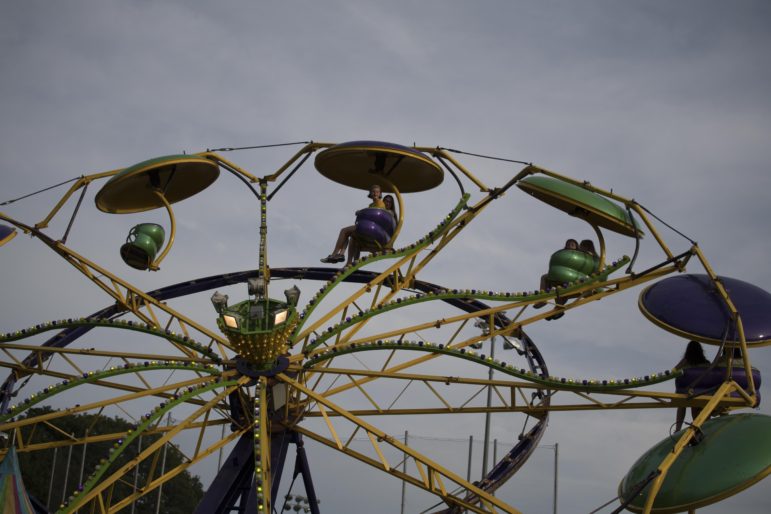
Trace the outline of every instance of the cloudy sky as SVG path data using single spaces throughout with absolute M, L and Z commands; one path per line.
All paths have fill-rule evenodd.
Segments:
M 633 198 L 698 242 L 718 273 L 771 289 L 768 192 L 771 187 L 771 101 L 771 5 L 761 1 L 651 1 L 319 2 L 81 1 L 59 2 L 1 0 L 0 27 L 0 202 L 80 175 L 123 167 L 155 156 L 217 148 L 313 140 L 335 142 L 364 139 L 461 149 L 470 152 L 532 162 Z M 123 267 L 116 252 L 130 226 L 158 215 L 108 216 L 92 207 L 96 187 L 90 188 L 68 243 L 147 290 L 195 277 L 251 268 L 256 264 L 256 212 L 249 193 L 224 174 L 215 187 L 175 207 L 180 224 L 174 249 L 159 274 L 143 274 Z M 468 229 L 422 278 L 443 284 L 517 291 L 534 288 L 551 252 L 568 237 L 592 237 L 590 227 L 512 190 Z M 554 374 L 581 377 L 638 375 L 672 366 L 684 351 L 683 341 L 651 325 L 638 313 L 635 290 L 529 330 Z M 674 412 L 556 413 L 541 443 L 560 447 L 560 511 L 586 513 L 613 497 L 619 480 L 639 455 L 668 434 Z M 110 302 L 36 241 L 19 236 L 1 251 L 0 331 L 16 330 L 39 321 L 89 314 Z M 360 192 L 330 183 L 307 165 L 271 203 L 270 261 L 273 266 L 316 265 L 330 250 L 337 230 L 365 200 Z M 317 490 L 329 512 L 362 511 L 361 505 L 378 505 L 369 512 L 398 512 L 399 484 L 374 474 L 361 490 L 382 483 L 383 505 L 351 492 L 355 511 L 336 494 L 337 483 L 354 483 L 369 472 L 362 464 L 341 466 L 327 450 L 313 448 L 311 456 L 334 467 L 334 473 L 316 472 Z M 526 512 L 550 512 L 551 460 L 544 448 L 501 495 Z M 404 242 L 424 234 L 455 200 L 457 194 L 449 180 L 435 191 L 406 196 Z M 482 437 L 482 417 L 467 421 L 424 420 L 409 426 L 411 435 L 461 440 Z M 231 153 L 226 156 L 258 176 L 272 172 L 295 151 L 288 149 Z M 769 497 L 762 484 L 703 512 L 765 512 Z M 463 162 L 490 185 L 502 185 L 520 169 L 516 165 L 464 157 Z M 42 218 L 57 196 L 48 193 L 0 209 L 31 224 Z M 432 442 L 426 452 L 457 455 L 464 475 L 466 450 L 462 442 Z M 522 418 L 494 419 L 493 436 L 509 441 L 519 432 Z M 609 237 L 609 256 L 631 254 L 635 246 L 623 237 Z M 663 255 L 647 239 L 640 261 L 655 264 Z M 755 365 L 769 370 L 770 352 L 761 348 L 751 354 Z M 51 236 L 61 237 L 72 205 L 50 227 Z M 665 236 L 675 252 L 687 249 L 687 241 L 666 230 Z M 418 512 L 431 504 L 412 502 L 407 510 Z M 403 431 L 398 422 L 388 421 L 393 434 Z

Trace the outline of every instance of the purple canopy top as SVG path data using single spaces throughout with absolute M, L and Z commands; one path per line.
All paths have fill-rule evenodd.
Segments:
M 720 344 L 728 330 L 726 341 L 735 344 L 739 339 L 738 332 L 731 322 L 730 311 L 714 284 L 707 275 L 684 274 L 662 280 L 646 288 L 640 295 L 638 305 L 643 314 L 654 323 L 675 334 L 709 344 Z M 771 294 L 752 284 L 736 279 L 725 277 L 719 277 L 741 318 L 747 344 L 754 346 L 762 346 L 771 343 Z

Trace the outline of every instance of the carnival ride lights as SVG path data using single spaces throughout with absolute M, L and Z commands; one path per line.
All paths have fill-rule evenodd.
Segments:
M 455 158 L 464 152 L 437 147 L 408 147 L 369 140 L 337 144 L 307 143 L 273 174 L 258 178 L 213 151 L 161 157 L 126 168 L 80 177 L 42 221 L 32 226 L 0 212 L 0 240 L 4 245 L 20 230 L 39 239 L 109 295 L 115 303 L 87 317 L 53 321 L 0 335 L 0 347 L 11 359 L 0 364 L 12 371 L 1 388 L 0 431 L 14 434 L 17 452 L 46 451 L 52 447 L 89 444 L 96 436 L 71 439 L 54 431 L 53 441 L 34 440 L 64 415 L 116 407 L 123 409 L 139 398 L 158 397 L 163 401 L 126 433 L 99 434 L 100 441 L 112 441 L 111 451 L 58 510 L 94 509 L 117 512 L 229 443 L 236 444 L 198 507 L 198 512 L 228 512 L 237 505 L 250 512 L 272 512 L 289 444 L 295 444 L 297 473 L 303 477 L 310 512 L 320 512 L 303 443 L 308 438 L 436 495 L 447 505 L 436 512 L 519 512 L 492 494 L 521 468 L 543 435 L 550 412 L 588 409 L 702 407 L 701 414 L 684 430 L 658 444 L 637 461 L 618 488 L 621 506 L 637 512 L 679 512 L 718 501 L 763 479 L 771 469 L 770 417 L 754 414 L 709 416 L 759 404 L 760 373 L 750 366 L 749 349 L 771 344 L 771 294 L 744 282 L 717 276 L 696 243 L 677 255 L 671 251 L 643 206 L 625 197 L 530 164 L 500 187 L 489 187 Z M 94 198 L 99 211 L 126 215 L 163 207 L 169 215 L 169 239 L 164 249 L 165 229 L 154 222 L 134 226 L 120 254 L 133 269 L 156 271 L 174 244 L 176 223 L 171 205 L 203 191 L 217 179 L 222 169 L 244 182 L 259 201 L 259 262 L 257 269 L 198 278 L 145 293 L 43 231 L 72 195 L 94 181 L 109 179 Z M 591 225 L 601 248 L 595 261 L 568 250 L 552 257 L 548 289 L 520 292 L 449 288 L 420 280 L 419 273 L 481 212 L 515 185 L 526 193 Z M 594 379 L 553 376 L 524 327 L 659 278 L 640 294 L 639 306 L 646 318 L 676 335 L 721 347 L 714 361 L 703 369 L 667 370 L 638 377 Z M 374 183 L 397 197 L 399 220 L 384 228 L 379 211 L 365 215 L 355 235 L 368 255 L 346 268 L 269 268 L 267 261 L 267 203 L 316 151 L 315 166 L 323 176 L 347 186 L 368 190 Z M 363 419 L 377 416 L 470 413 L 520 412 L 536 422 L 486 475 L 473 484 Z M 401 247 L 394 245 L 405 218 L 402 194 L 423 192 L 441 185 L 447 172 L 461 190 L 458 201 L 427 235 Z M 198 429 L 198 444 L 185 463 L 154 478 L 139 489 L 120 490 L 121 479 L 183 431 Z M 168 342 L 168 354 L 147 354 L 69 347 L 94 327 L 128 330 Z M 451 315 L 364 334 L 368 323 L 391 311 L 410 312 L 415 305 L 443 303 L 456 309 Z M 399 395 L 387 409 L 376 403 L 364 386 L 409 381 L 424 385 L 432 394 L 432 404 L 414 406 Z M 40 415 L 28 414 L 30 407 L 55 400 L 65 391 L 90 386 L 111 388 L 124 394 Z M 167 300 L 211 290 L 219 334 L 169 306 Z M 498 371 L 504 380 L 441 376 L 422 371 L 421 365 L 437 358 L 456 359 Z M 321 280 L 321 289 L 301 307 L 299 287 L 285 290 L 285 301 L 269 297 L 271 279 Z M 635 254 L 608 261 L 603 229 L 635 239 Z M 640 271 L 634 269 L 644 228 L 664 253 L 664 259 Z M 509 362 L 479 353 L 480 344 L 502 336 L 517 361 Z M 159 438 L 122 467 L 115 462 L 134 440 L 147 433 Z M 480 386 L 498 391 L 496 405 L 479 405 L 458 396 Z M 31 375 L 46 387 L 11 406 L 17 384 Z M 247 299 L 233 304 L 216 288 L 247 283 Z M 322 308 L 331 293 L 345 282 L 355 291 L 337 305 Z M 418 331 L 449 326 L 453 335 L 434 342 L 423 340 Z M 203 435 L 229 422 L 233 432 L 205 448 Z M 373 408 L 343 407 L 348 391 L 359 391 Z M 182 405 L 188 407 L 181 420 L 161 430 L 163 416 Z M 707 274 L 663 277 L 684 270 L 694 256 Z M 366 435 L 373 447 L 367 454 L 350 446 L 356 433 Z M 26 345 L 15 342 L 51 330 L 56 334 L 42 344 Z M 94 371 L 82 371 L 106 358 L 123 360 L 124 364 Z M 640 388 L 678 380 L 676 393 Z M 187 374 L 184 380 L 152 381 L 168 370 Z M 365 357 L 380 360 L 378 367 L 344 367 Z M 405 456 L 405 467 L 390 464 L 385 448 Z M 710 473 L 715 462 L 735 467 L 735 473 Z M 553 393 L 576 394 L 572 402 L 558 404 Z M 308 422 L 322 420 L 328 432 L 318 431 Z M 444 383 L 454 395 L 442 395 L 434 386 Z M 465 188 L 470 185 L 480 191 L 475 201 Z M 477 332 L 465 329 L 469 321 L 476 321 Z M 589 394 L 613 396 L 609 403 Z M 134 377 L 131 386 L 115 377 Z M 511 401 L 499 392 L 509 388 Z

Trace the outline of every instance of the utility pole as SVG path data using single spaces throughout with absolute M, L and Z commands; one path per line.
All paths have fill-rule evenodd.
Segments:
M 490 435 L 490 429 L 491 415 L 490 411 L 492 399 L 492 387 L 488 384 L 487 391 L 487 411 L 485 415 L 485 429 L 483 455 L 482 475 L 483 477 L 487 475 L 488 465 L 488 451 Z M 494 360 L 495 352 L 495 347 L 496 337 L 491 337 L 491 353 L 490 357 Z M 489 368 L 488 377 L 489 381 L 492 381 L 494 372 L 492 367 Z
M 555 443 L 554 448 L 555 452 L 554 461 L 554 482 L 553 505 L 553 514 L 557 514 L 557 509 L 558 501 L 557 503 L 558 491 L 558 443 Z
M 132 493 L 136 493 L 137 488 L 138 484 L 139 464 L 138 463 L 135 467 Z M 139 455 L 141 453 L 142 445 L 142 435 L 140 435 L 138 439 L 136 455 Z M 134 514 L 136 505 L 136 499 L 131 504 L 131 509 L 130 514 Z
M 47 497 L 46 508 L 50 510 L 51 497 L 53 484 L 53 479 L 55 474 L 56 460 L 57 462 L 58 447 L 54 447 L 53 461 L 50 472 L 49 487 L 48 493 Z
M 406 485 L 406 481 L 401 481 L 401 514 L 405 514 L 405 503 Z M 403 462 L 402 471 L 406 474 L 407 455 L 405 452 Z M 408 443 L 408 432 L 409 431 L 405 430 L 404 437 L 404 441 L 405 447 Z
M 66 467 L 65 472 L 64 481 L 62 490 L 61 503 L 63 504 L 65 500 L 68 482 L 68 478 L 70 466 L 73 445 L 71 444 L 69 448 Z M 74 437 L 74 433 L 70 434 L 72 440 Z
M 159 478 L 165 474 L 166 459 L 168 446 L 168 442 L 163 445 L 162 461 L 160 474 Z M 163 482 L 161 482 L 158 488 L 158 492 L 156 505 L 155 514 L 160 514 L 160 509 L 163 486 Z M 177 421 L 171 417 L 171 412 L 167 416 L 167 427 L 171 425 L 173 421 Z

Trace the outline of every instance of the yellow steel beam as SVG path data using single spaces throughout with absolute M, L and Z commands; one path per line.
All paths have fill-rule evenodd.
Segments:
M 179 313 L 163 302 L 159 301 L 82 256 L 58 241 L 52 239 L 38 230 L 0 213 L 0 218 L 18 227 L 28 230 L 45 244 L 86 276 L 94 283 L 114 299 L 144 321 L 152 325 L 160 326 L 151 309 L 154 307 L 165 312 L 170 316 L 178 319 L 207 337 L 229 348 L 229 343 L 222 337 L 203 326 Z M 126 291 L 126 297 L 118 293 L 108 284 L 104 280 L 117 285 Z M 189 356 L 190 351 L 182 346 L 174 345 Z M 148 309 L 149 317 L 140 310 L 143 306 Z
M 3 349 L 18 350 L 33 352 L 38 352 L 42 354 L 63 354 L 87 356 L 106 357 L 125 359 L 173 361 L 204 363 L 214 363 L 211 359 L 204 357 L 174 356 L 161 354 L 135 353 L 110 351 L 93 348 L 76 348 L 64 347 L 62 348 L 38 345 L 20 344 L 9 342 L 1 344 Z
M 60 447 L 76 446 L 116 440 L 125 438 L 127 435 L 127 431 L 107 434 L 91 435 L 84 437 L 76 438 L 64 433 L 67 438 L 66 440 L 49 441 L 44 443 L 38 443 L 25 446 L 24 452 L 33 452 Z M 209 420 L 206 424 L 200 422 L 191 424 L 185 429 L 197 429 L 230 423 L 227 419 Z M 169 426 L 159 426 L 145 431 L 145 435 L 152 435 L 165 432 L 172 428 Z M 60 432 L 64 432 L 48 422 L 43 422 L 48 425 Z M 0 456 L 4 455 L 8 450 L 0 450 Z
M 650 514 L 656 497 L 670 468 L 682 451 L 693 438 L 696 432 L 710 416 L 721 400 L 724 396 L 728 396 L 734 390 L 738 388 L 734 382 L 727 382 L 721 385 L 693 422 L 684 432 L 675 445 L 672 451 L 666 456 L 657 469 L 659 473 L 652 483 L 648 491 L 642 514 Z
M 8 430 L 66 416 L 99 408 L 103 406 L 119 403 L 157 394 L 157 393 L 164 392 L 190 386 L 212 382 L 219 377 L 200 377 L 177 383 L 139 391 L 134 393 L 99 401 L 73 407 L 69 407 L 34 417 L 21 419 L 2 424 L 0 424 L 0 430 Z
M 586 287 L 589 290 L 600 287 L 606 287 L 605 290 L 586 297 L 581 297 L 568 304 L 552 311 L 548 311 L 493 331 L 484 336 L 477 336 L 455 344 L 453 348 L 461 348 L 486 339 L 494 335 L 507 335 L 515 329 L 545 318 L 552 315 L 556 310 L 569 310 L 589 302 L 598 300 L 605 297 L 672 272 L 677 269 L 673 266 L 664 268 L 643 276 L 631 277 L 625 277 Z M 503 311 L 523 304 L 519 302 L 481 310 L 456 316 L 448 319 L 441 319 L 430 322 L 354 340 L 348 343 L 358 343 L 398 336 L 402 336 L 415 331 L 447 324 Z M 437 358 L 441 354 L 428 354 L 386 369 L 385 373 L 392 373 L 413 367 L 421 363 Z M 328 396 L 349 390 L 355 384 L 346 384 L 327 392 Z M 368 377 L 356 382 L 365 383 L 375 379 L 377 377 Z M 311 357 L 322 350 L 318 350 L 310 355 Z M 526 304 L 535 303 L 534 299 Z
M 280 373 L 277 378 L 291 387 L 297 389 L 315 401 L 318 405 L 322 405 L 355 425 L 360 427 L 373 436 L 412 458 L 421 462 L 429 469 L 429 474 L 433 472 L 437 473 L 485 501 L 508 513 L 518 513 L 516 510 L 437 463 L 420 454 L 398 440 L 370 424 L 351 414 L 326 398 L 309 389 L 302 384 Z M 400 478 L 412 478 L 411 482 L 420 485 L 420 481 L 391 468 L 387 469 L 383 462 L 374 461 L 367 458 L 362 460 L 367 463 L 376 462 L 375 467 L 389 473 L 401 475 Z M 463 500 L 433 487 L 429 491 L 439 496 L 444 500 L 468 508 Z M 357 458 L 364 457 L 349 448 L 345 448 L 341 451 Z M 324 439 L 332 447 L 337 447 L 334 443 L 314 434 L 316 440 Z M 303 433 L 309 433 L 298 426 L 293 428 Z M 489 510 L 474 510 L 476 512 L 493 512 Z
M 440 157 L 450 162 L 464 175 L 479 188 L 481 192 L 486 192 L 490 190 L 482 181 L 475 176 L 456 160 L 453 155 L 440 148 L 434 147 L 435 148 L 427 147 L 415 147 L 416 150 L 426 153 L 428 153 L 435 157 Z
M 124 170 L 124 168 L 93 174 L 81 176 L 69 189 L 57 203 L 49 214 L 34 226 L 39 229 L 46 228 L 51 220 L 58 212 L 75 192 L 81 188 L 86 186 L 92 181 L 112 176 Z
M 247 429 L 243 429 L 232 433 L 226 437 L 219 440 L 192 459 L 179 465 L 158 477 L 141 489 L 122 499 L 117 503 L 110 506 L 107 512 L 112 513 L 118 512 L 134 502 L 139 498 L 148 494 L 157 488 L 162 484 L 172 479 L 193 465 L 201 461 L 216 451 L 225 446 L 245 433 Z
M 87 503 L 122 477 L 127 472 L 156 452 L 180 432 L 197 419 L 205 412 L 213 407 L 230 393 L 248 381 L 248 377 L 242 377 L 237 384 L 226 388 L 221 392 L 217 394 L 213 398 L 197 409 L 176 426 L 174 426 L 161 437 L 152 443 L 137 456 L 117 470 L 109 477 L 103 480 L 90 491 L 76 498 L 72 506 L 83 505 Z

